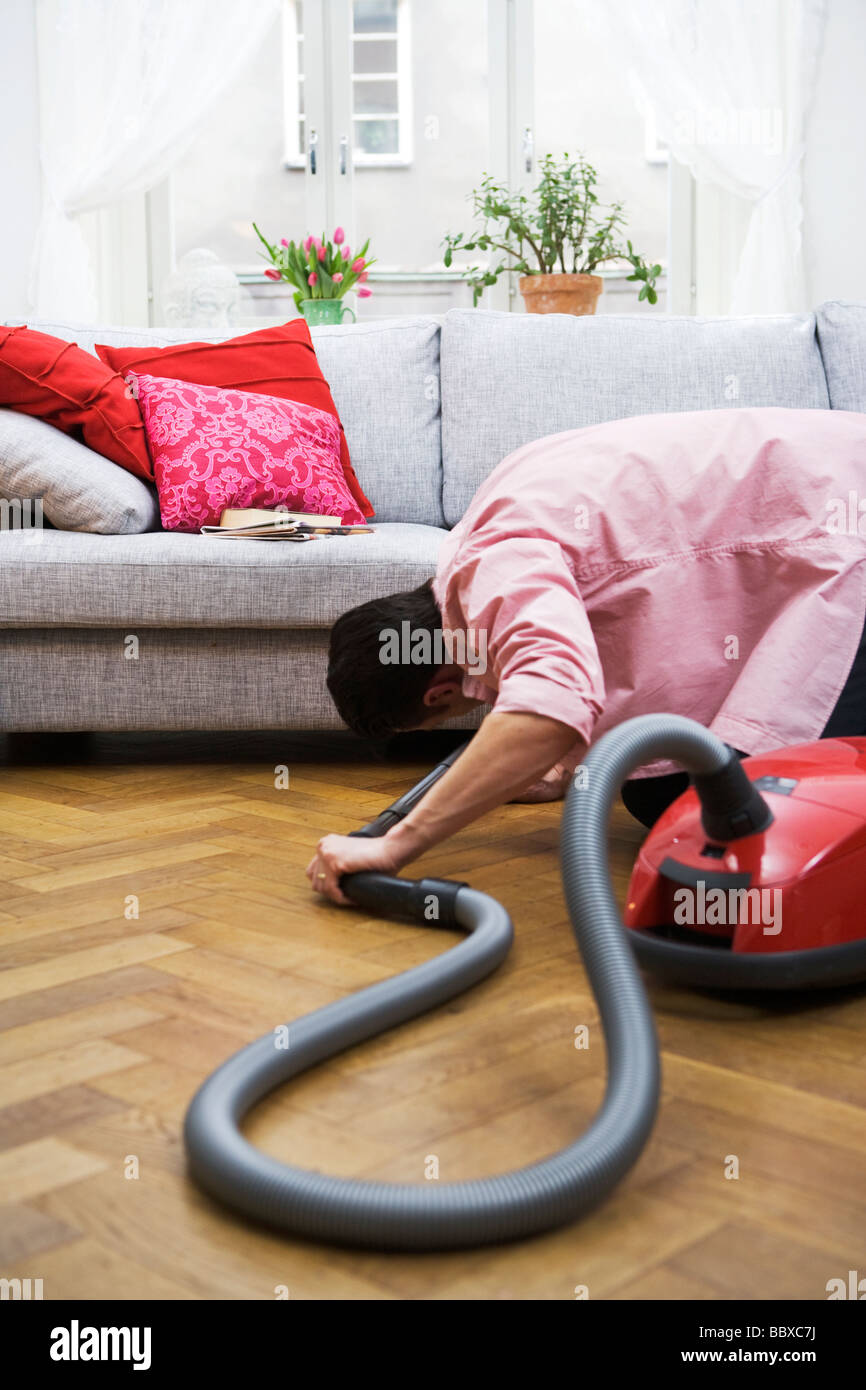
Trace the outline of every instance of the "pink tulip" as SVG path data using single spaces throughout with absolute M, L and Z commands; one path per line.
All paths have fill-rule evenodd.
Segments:
M 333 240 L 336 245 L 340 245 L 344 242 L 345 234 L 342 227 L 337 227 L 335 230 Z
M 351 248 L 347 245 L 342 248 L 342 256 L 345 260 L 349 260 L 351 256 Z
M 372 291 L 368 288 L 362 286 L 357 292 L 359 298 L 371 297 Z
M 303 244 L 305 252 L 309 252 L 310 249 L 313 244 L 314 240 L 313 236 L 309 235 L 305 240 Z
M 288 248 L 289 244 L 288 240 L 286 238 L 282 238 L 280 244 L 284 247 Z
M 365 262 L 362 257 L 358 257 L 351 265 L 351 270 L 355 272 L 360 272 L 364 270 Z
M 333 282 L 338 284 L 342 282 L 344 278 L 342 272 L 338 272 L 332 276 Z
M 307 282 L 311 287 L 316 285 L 318 282 L 318 276 L 316 272 L 311 272 L 307 278 Z
M 264 275 L 268 278 L 275 281 L 279 281 L 282 278 L 280 273 L 276 268 L 265 268 Z
M 363 283 L 367 281 L 368 277 L 368 271 L 364 270 L 358 277 L 359 283 Z
M 319 246 L 317 253 L 318 259 L 321 262 L 325 260 L 326 256 L 326 248 L 323 246 Z

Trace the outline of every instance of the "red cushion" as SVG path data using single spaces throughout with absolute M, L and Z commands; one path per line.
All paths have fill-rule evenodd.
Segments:
M 365 518 L 373 515 L 373 507 L 363 492 L 351 465 L 348 448 L 334 401 L 317 359 L 306 320 L 299 318 L 275 327 L 262 329 L 228 341 L 212 344 L 197 342 L 173 345 L 159 349 L 151 347 L 117 348 L 96 343 L 96 351 L 103 362 L 119 372 L 132 371 L 205 385 L 252 391 L 287 400 L 301 401 L 334 415 L 340 429 L 340 454 L 346 482 Z
M 225 389 L 138 373 L 133 378 L 153 458 L 163 528 L 194 533 L 205 524 L 217 525 L 224 508 L 278 508 L 339 517 L 348 523 L 362 523 L 363 517 L 348 489 L 341 464 L 339 423 L 333 414 L 304 403 L 238 389 Z
M 122 376 L 95 356 L 64 340 L 21 326 L 11 327 L 0 326 L 0 405 L 40 418 L 141 478 L 152 480 L 153 476 L 142 419 L 134 397 Z

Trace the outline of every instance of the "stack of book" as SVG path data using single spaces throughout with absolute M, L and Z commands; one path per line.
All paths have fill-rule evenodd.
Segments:
M 281 510 L 227 509 L 222 512 L 219 526 L 202 526 L 201 534 L 227 538 L 295 541 L 302 542 L 324 537 L 372 533 L 372 528 L 365 525 L 343 525 L 341 518 Z

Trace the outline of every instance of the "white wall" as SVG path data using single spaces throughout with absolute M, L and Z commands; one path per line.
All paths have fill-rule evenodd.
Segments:
M 0 319 L 25 318 L 27 311 L 27 284 L 31 254 L 40 215 L 40 186 L 38 140 L 38 92 L 35 38 L 35 0 L 3 0 L 0 4 Z
M 866 92 L 866 3 L 862 0 L 829 0 L 828 19 L 808 135 L 804 169 L 804 250 L 810 304 L 836 298 L 866 300 Z

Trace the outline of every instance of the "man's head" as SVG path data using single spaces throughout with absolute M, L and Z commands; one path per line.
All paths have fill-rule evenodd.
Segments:
M 429 580 L 416 589 L 370 601 L 343 613 L 331 630 L 327 684 L 340 716 L 353 731 L 365 737 L 384 738 L 398 731 L 432 727 L 474 707 L 477 702 L 462 696 L 462 671 L 459 666 L 442 661 L 441 614 Z

